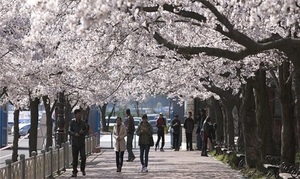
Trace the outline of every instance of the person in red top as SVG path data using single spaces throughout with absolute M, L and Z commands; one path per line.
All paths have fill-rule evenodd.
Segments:
M 166 125 L 166 120 L 167 119 L 163 118 L 163 114 L 161 112 L 160 114 L 157 120 L 156 119 L 157 132 L 158 138 L 155 145 L 155 151 L 157 150 L 160 140 L 161 139 L 162 139 L 162 143 L 160 148 L 160 152 L 161 150 L 163 153 L 164 149 L 163 149 L 165 142 L 164 129 Z

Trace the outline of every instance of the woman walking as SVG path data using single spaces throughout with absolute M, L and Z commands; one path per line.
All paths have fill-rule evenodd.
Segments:
M 153 140 L 152 136 L 153 132 L 153 129 L 150 123 L 148 123 L 148 119 L 146 114 L 145 113 L 142 117 L 142 120 L 138 127 L 136 132 L 139 137 L 140 155 L 140 159 L 142 166 L 141 172 L 148 172 L 148 168 L 147 170 L 148 164 L 148 158 L 150 147 L 151 140 Z
M 119 117 L 117 117 L 116 120 L 116 124 L 113 129 L 113 133 L 115 140 L 115 145 L 114 149 L 116 154 L 116 160 L 117 172 L 121 172 L 122 167 L 123 163 L 124 152 L 126 148 L 125 145 L 125 137 L 127 134 L 125 125 L 122 123 L 122 119 Z

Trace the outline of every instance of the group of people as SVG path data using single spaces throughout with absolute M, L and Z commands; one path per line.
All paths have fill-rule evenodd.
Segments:
M 141 172 L 147 172 L 149 151 L 154 142 L 152 137 L 153 133 L 153 129 L 151 125 L 148 121 L 148 117 L 145 113 L 142 117 L 142 120 L 139 125 L 136 131 L 135 131 L 134 120 L 129 108 L 126 111 L 126 118 L 123 124 L 121 117 L 117 117 L 116 124 L 113 129 L 113 134 L 115 141 L 114 149 L 116 157 L 116 165 L 117 169 L 116 172 L 122 172 L 124 153 L 127 148 L 128 158 L 127 162 L 132 162 L 136 158 L 132 150 L 132 143 L 135 132 L 139 137 L 140 158 L 141 166 Z M 73 166 L 72 177 L 77 177 L 78 155 L 80 154 L 81 161 L 80 168 L 83 176 L 86 176 L 85 167 L 86 163 L 85 146 L 85 136 L 88 134 L 89 128 L 88 124 L 80 119 L 82 118 L 80 109 L 76 109 L 74 112 L 76 118 L 71 121 L 70 126 L 69 134 L 71 137 L 72 146 Z M 198 127 L 196 131 L 197 135 L 201 135 L 202 151 L 201 156 L 207 156 L 207 145 L 208 139 L 213 142 L 215 138 L 215 134 L 214 127 L 216 126 L 211 127 L 212 125 L 209 116 L 206 116 L 206 111 L 202 108 L 198 123 Z M 156 122 L 158 139 L 155 144 L 155 152 L 159 146 L 160 140 L 162 140 L 160 147 L 160 151 L 164 152 L 165 136 L 166 118 L 164 118 L 161 112 Z M 184 121 L 184 125 L 186 136 L 186 147 L 188 151 L 193 151 L 192 138 L 194 127 L 194 121 L 192 117 L 192 112 L 188 112 L 188 116 Z M 180 145 L 179 136 L 180 138 L 181 123 L 177 115 L 175 115 L 170 127 L 173 129 L 173 146 L 175 151 L 179 151 Z M 128 139 L 125 141 L 125 136 Z

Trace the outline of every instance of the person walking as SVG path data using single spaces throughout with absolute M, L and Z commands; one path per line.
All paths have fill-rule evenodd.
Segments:
M 142 167 L 141 172 L 148 172 L 148 168 L 147 170 L 148 164 L 148 159 L 150 147 L 151 140 L 154 140 L 151 138 L 153 134 L 153 129 L 150 123 L 148 123 L 148 118 L 146 114 L 145 113 L 142 117 L 142 120 L 138 127 L 136 132 L 139 137 L 140 155 L 140 159 Z
M 192 118 L 192 112 L 188 112 L 188 116 L 185 120 L 184 125 L 186 136 L 186 145 L 187 151 L 193 151 L 192 141 L 192 137 L 194 126 L 194 120 Z
M 69 134 L 71 138 L 72 151 L 73 161 L 72 163 L 73 167 L 72 176 L 70 177 L 77 177 L 78 169 L 77 171 L 78 161 L 78 156 L 80 152 L 81 163 L 80 164 L 80 168 L 83 176 L 87 175 L 86 174 L 85 169 L 86 161 L 85 142 L 85 136 L 86 136 L 88 132 L 87 125 L 81 118 L 82 118 L 82 115 L 80 109 L 76 109 L 74 112 L 75 116 L 75 119 L 72 120 L 70 124 Z
M 206 115 L 206 111 L 205 109 L 201 109 L 200 112 L 199 116 L 198 117 L 198 121 L 196 133 L 197 135 L 197 150 L 202 150 L 202 135 L 201 131 L 203 123 L 205 120 L 207 116 Z
M 208 156 L 207 153 L 207 147 L 208 139 L 210 136 L 210 131 L 211 133 L 210 126 L 210 116 L 207 116 L 202 126 L 202 149 L 201 156 Z
M 117 172 L 121 172 L 123 163 L 124 153 L 124 152 L 126 148 L 125 143 L 125 136 L 127 135 L 126 128 L 124 124 L 122 124 L 122 119 L 119 117 L 116 118 L 116 123 L 114 126 L 113 130 L 113 134 L 115 141 L 115 146 L 114 148 L 116 156 L 116 160 Z
M 174 149 L 175 151 L 179 151 L 180 146 L 179 145 L 179 139 L 180 133 L 181 123 L 179 119 L 178 120 L 178 115 L 175 115 L 171 126 L 173 130 L 173 143 Z
M 164 132 L 166 125 L 166 119 L 164 118 L 162 113 L 161 112 L 157 120 L 156 119 L 157 133 L 158 138 L 155 145 L 155 152 L 157 149 L 160 141 L 162 138 L 161 148 L 160 146 L 160 151 L 164 152 L 164 148 L 163 150 L 165 143 L 165 134 L 164 136 L 165 130 Z
M 126 109 L 126 113 L 127 117 L 124 122 L 125 127 L 126 125 L 127 131 L 127 144 L 126 146 L 128 154 L 128 158 L 127 162 L 133 162 L 135 158 L 135 156 L 132 150 L 133 146 L 132 144 L 133 140 L 134 133 L 135 131 L 134 120 L 132 114 L 131 116 L 131 112 L 130 109 Z

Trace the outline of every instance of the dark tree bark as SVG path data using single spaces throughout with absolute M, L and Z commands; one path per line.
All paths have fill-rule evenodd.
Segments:
M 259 138 L 257 135 L 257 127 L 255 109 L 255 104 L 253 90 L 253 83 L 251 79 L 247 79 L 247 84 L 242 87 L 242 91 L 243 96 L 242 103 L 241 111 L 242 119 L 242 127 L 244 139 L 246 165 L 251 168 L 257 167 L 255 166 L 260 163 L 259 160 L 261 159 L 260 152 L 260 143 Z
M 211 111 L 210 115 L 215 123 L 217 124 L 216 135 L 216 142 L 219 143 L 223 143 L 224 141 L 223 121 L 223 116 L 221 106 L 219 101 L 212 97 L 208 100 L 207 99 L 207 104 L 209 104 L 210 108 L 209 110 Z
M 53 146 L 53 142 L 52 138 L 53 132 L 53 125 L 52 116 L 53 108 L 51 111 L 50 100 L 48 96 L 43 96 L 42 98 L 44 105 L 46 113 L 46 124 L 47 128 L 46 141 L 46 151 L 48 151 L 50 146 Z
M 99 107 L 101 114 L 101 119 L 102 131 L 104 132 L 108 131 L 108 126 L 106 125 L 106 121 L 105 116 L 107 107 L 107 103 L 106 103 L 101 106 L 99 106 Z
M 267 155 L 275 155 L 273 136 L 273 119 L 271 115 L 269 104 L 269 98 L 267 90 L 266 81 L 266 71 L 262 69 L 260 69 L 256 71 L 255 76 L 253 82 L 254 89 L 255 91 L 256 113 L 256 118 L 258 126 L 258 135 L 261 141 L 261 152 L 262 160 L 265 159 L 266 154 Z
M 281 147 L 281 161 L 286 162 L 293 164 L 295 163 L 295 158 L 296 150 L 295 151 L 296 144 L 295 134 L 294 107 L 294 103 L 292 93 L 292 80 L 290 80 L 290 62 L 284 61 L 280 67 L 279 68 L 279 78 L 280 92 L 279 90 L 280 97 L 282 114 Z
M 14 132 L 13 143 L 12 150 L 13 148 L 12 155 L 12 162 L 14 162 L 18 160 L 18 149 L 19 133 L 19 111 L 20 113 L 19 109 L 15 109 L 14 112 Z
M 31 122 L 30 130 L 29 141 L 29 154 L 31 157 L 31 153 L 34 151 L 38 152 L 37 151 L 37 133 L 38 123 L 39 109 L 38 107 L 40 102 L 38 98 L 34 98 L 34 100 L 31 100 L 30 103 Z
M 72 119 L 72 111 L 74 107 L 72 107 L 70 102 L 67 98 L 65 101 L 65 105 L 64 114 L 65 118 L 64 131 L 65 131 L 64 134 L 64 142 L 68 141 L 68 136 L 69 126 Z
M 65 123 L 65 115 L 64 117 L 65 111 L 65 97 L 64 92 L 60 92 L 59 94 L 58 92 L 58 96 L 57 111 L 56 109 L 57 113 L 57 127 L 56 131 L 57 139 L 56 143 L 58 146 L 62 146 L 60 145 L 65 142 Z
M 295 103 L 295 117 L 297 125 L 296 137 L 297 141 L 296 141 L 298 145 L 297 145 L 298 147 L 296 148 L 300 149 L 300 67 L 299 70 L 295 70 L 293 82 L 294 84 Z

